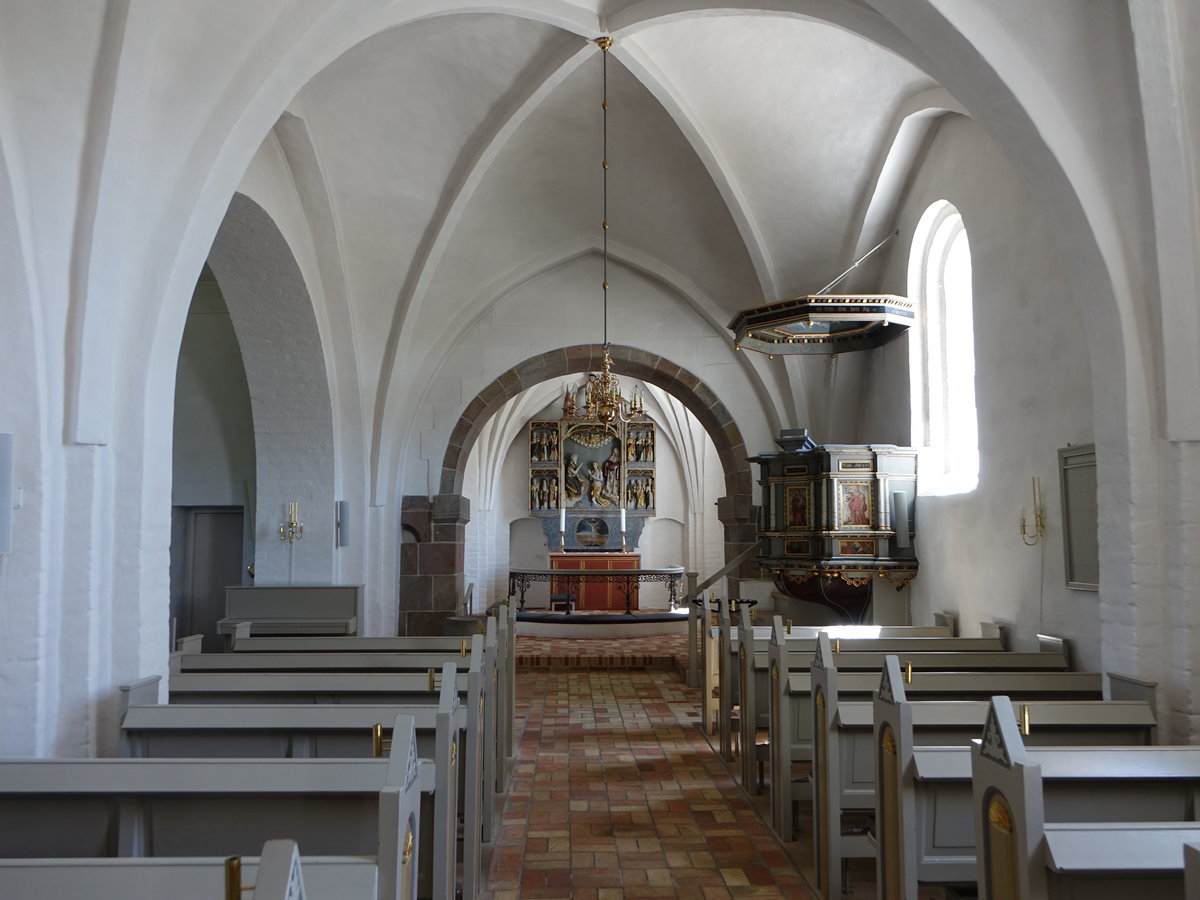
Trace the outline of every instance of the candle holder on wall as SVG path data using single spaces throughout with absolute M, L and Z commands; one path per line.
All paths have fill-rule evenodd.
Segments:
M 281 523 L 279 527 L 280 541 L 290 544 L 303 539 L 304 531 L 304 525 L 299 521 L 298 510 L 298 502 L 288 502 L 287 522 Z
M 1045 535 L 1045 529 L 1044 508 L 1040 486 L 1040 479 L 1035 476 L 1032 479 L 1033 509 L 1033 527 L 1029 530 L 1024 508 L 1020 509 L 1019 524 L 1019 530 L 1024 544 L 1031 547 L 1037 545 Z

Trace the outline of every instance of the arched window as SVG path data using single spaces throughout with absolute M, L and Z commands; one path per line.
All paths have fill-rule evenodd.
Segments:
M 924 448 L 919 472 L 922 494 L 952 494 L 969 492 L 977 486 L 979 469 L 978 424 L 975 400 L 975 377 L 971 259 L 967 235 L 959 212 L 949 201 L 939 200 L 927 209 L 916 228 L 909 264 L 909 295 L 918 307 L 918 323 L 910 332 L 910 358 L 913 443 Z

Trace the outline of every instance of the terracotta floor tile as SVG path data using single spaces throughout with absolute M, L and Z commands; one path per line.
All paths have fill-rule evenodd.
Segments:
M 802 879 L 699 728 L 699 692 L 686 687 L 677 670 L 686 656 L 684 637 L 567 641 L 519 637 L 516 708 L 518 749 L 483 900 L 670 898 L 714 900 L 745 896 L 809 898 Z

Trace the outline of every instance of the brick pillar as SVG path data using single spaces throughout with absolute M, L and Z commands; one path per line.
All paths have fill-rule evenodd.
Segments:
M 750 493 L 746 492 L 720 498 L 717 502 L 717 515 L 724 528 L 725 560 L 731 561 L 757 542 L 756 536 L 759 508 L 752 505 Z M 755 579 L 761 577 L 758 562 L 751 559 L 728 576 L 729 596 L 740 597 L 740 578 Z
M 415 537 L 415 541 L 401 544 L 398 630 L 401 635 L 444 634 L 444 620 L 456 614 L 464 589 L 464 558 L 465 526 L 469 519 L 469 500 L 457 494 L 441 494 L 434 497 L 408 496 L 402 498 L 401 522 L 402 530 Z

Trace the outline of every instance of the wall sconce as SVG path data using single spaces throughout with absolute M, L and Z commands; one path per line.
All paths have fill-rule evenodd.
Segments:
M 335 510 L 336 547 L 345 547 L 350 545 L 350 523 L 349 502 L 344 500 L 336 501 Z
M 1045 535 L 1044 510 L 1039 478 L 1035 476 L 1032 479 L 1033 507 L 1033 530 L 1028 530 L 1024 507 L 1020 508 L 1019 528 L 1023 543 L 1027 546 L 1035 546 Z
M 14 496 L 19 495 L 14 483 L 14 435 L 10 433 L 0 433 L 0 553 L 7 553 L 12 551 L 13 528 L 12 523 L 14 504 Z
M 288 502 L 287 521 L 279 526 L 280 541 L 291 543 L 303 539 L 304 525 L 299 521 L 298 512 L 298 502 Z

